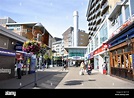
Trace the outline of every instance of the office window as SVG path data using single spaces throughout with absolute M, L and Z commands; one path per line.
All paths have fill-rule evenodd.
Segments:
M 96 34 L 95 39 L 95 48 L 99 47 L 98 46 L 98 36 Z
M 107 23 L 105 22 L 100 31 L 100 41 L 101 45 L 106 39 L 107 41 L 108 36 Z
M 129 9 L 129 5 L 125 5 L 125 8 L 126 20 L 129 19 L 130 15 Z

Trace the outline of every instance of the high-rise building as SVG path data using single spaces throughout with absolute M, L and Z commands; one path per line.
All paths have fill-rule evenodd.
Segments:
M 88 28 L 89 32 L 88 31 L 89 35 L 89 39 L 91 39 L 91 36 L 95 34 L 95 33 L 99 28 L 101 24 L 109 13 L 116 4 L 116 2 L 122 1 L 120 0 L 89 0 L 89 4 L 88 5 L 86 17 L 87 17 L 88 24 Z
M 74 22 L 73 20 L 74 26 L 75 27 L 70 27 L 62 34 L 63 36 L 63 40 L 65 51 L 64 53 L 68 53 L 64 55 L 68 55 L 66 59 L 70 62 L 67 64 L 72 65 L 72 62 L 76 62 L 73 64 L 78 64 L 75 66 L 79 66 L 78 63 L 79 65 L 81 61 L 84 60 L 84 56 L 86 55 L 84 55 L 86 51 L 86 47 L 88 43 L 88 35 L 84 30 L 80 30 L 79 27 L 79 23 L 78 16 L 79 18 L 78 11 L 74 11 L 73 16 Z
M 133 55 L 133 47 L 132 47 L 134 44 L 133 42 L 134 38 L 133 28 L 134 20 L 134 12 L 133 7 L 134 1 L 132 0 L 90 0 L 89 3 L 87 11 L 87 21 L 89 22 L 88 27 L 89 25 L 89 41 L 88 48 L 89 52 L 87 56 L 88 56 L 88 61 L 93 63 L 95 69 L 102 73 L 104 71 L 102 67 L 103 62 L 106 62 L 107 64 L 107 74 L 112 75 L 110 74 L 120 77 L 134 80 L 133 69 L 134 67 L 132 63 L 133 61 L 134 56 Z M 97 6 L 98 4 L 100 10 L 97 10 L 96 11 Z M 130 71 L 131 69 L 131 74 L 129 71 L 128 73 L 128 69 Z M 98 12 L 99 11 L 100 14 L 97 14 Z M 95 15 L 96 17 L 93 16 Z M 129 65 L 128 63 L 129 61 Z

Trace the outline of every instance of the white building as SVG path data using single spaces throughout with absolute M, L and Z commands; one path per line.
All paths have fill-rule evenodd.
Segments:
M 110 74 L 109 59 L 108 49 L 107 52 L 105 49 L 109 46 L 104 44 L 111 38 L 111 36 L 117 35 L 115 34 L 118 32 L 118 28 L 132 16 L 134 12 L 132 4 L 134 4 L 134 1 L 132 0 L 122 0 L 114 5 L 112 9 L 110 9 L 109 13 L 105 14 L 105 16 L 99 25 L 97 25 L 97 28 L 94 32 L 92 28 L 93 26 L 94 25 L 90 26 L 90 24 L 92 24 L 94 20 L 89 16 L 94 14 L 91 14 L 93 8 L 91 9 L 88 8 L 89 11 L 87 13 L 87 18 L 89 22 L 89 42 L 88 46 L 89 56 L 88 54 L 89 60 L 91 63 L 92 61 L 94 65 L 94 69 L 98 70 L 99 72 L 103 73 L 102 65 L 105 60 L 108 64 L 108 74 Z M 91 0 L 90 0 L 89 7 L 95 1 Z M 110 8 L 110 4 L 109 2 L 109 6 Z M 116 0 L 115 0 L 116 2 L 118 1 Z M 112 2 L 111 3 L 112 5 Z

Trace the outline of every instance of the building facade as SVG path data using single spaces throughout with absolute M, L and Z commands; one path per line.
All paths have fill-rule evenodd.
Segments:
M 94 68 L 103 73 L 103 69 L 102 66 L 103 62 L 107 62 L 108 70 L 108 74 L 111 75 L 111 57 L 112 59 L 111 54 L 108 53 L 112 50 L 111 49 L 107 47 L 109 47 L 109 43 L 108 45 L 107 41 L 110 43 L 115 42 L 113 41 L 117 39 L 110 39 L 112 38 L 120 32 L 122 31 L 120 31 L 124 26 L 124 24 L 128 26 L 130 22 L 131 21 L 127 22 L 129 21 L 127 20 L 132 20 L 133 14 L 132 4 L 134 4 L 134 2 L 131 0 L 121 0 L 120 2 L 117 0 L 115 0 L 115 2 L 109 0 L 108 5 L 109 3 L 109 9 L 107 14 L 105 18 L 101 23 L 96 31 L 95 30 L 92 35 L 91 32 L 93 31 L 89 30 L 89 45 L 88 43 L 89 51 L 89 55 L 87 55 L 90 61 L 92 60 L 94 64 Z M 87 14 L 87 20 L 89 19 L 88 15 L 90 11 L 88 11 Z M 94 20 L 90 19 L 92 20 L 89 20 L 89 23 Z M 126 38 L 127 37 L 124 37 L 124 42 Z M 89 29 L 93 28 L 89 26 Z M 121 35 L 116 38 L 120 37 L 119 38 L 119 40 Z M 89 4 L 91 4 L 91 0 Z M 131 31 L 130 36 L 132 33 Z M 123 40 L 122 41 L 123 43 Z
M 17 51 L 16 53 L 17 48 L 16 46 L 17 44 L 22 45 L 24 41 L 25 42 L 27 39 L 23 37 L 22 37 L 15 33 L 10 31 L 11 30 L 8 30 L 5 28 L 1 26 L 0 27 L 0 80 L 4 80 L 12 78 L 16 77 L 15 76 L 15 63 L 17 58 L 16 57 L 21 55 L 17 55 Z
M 75 28 L 71 27 L 69 28 L 62 34 L 63 36 L 63 45 L 65 50 L 64 51 L 64 56 L 68 57 L 65 59 L 68 60 L 68 65 L 75 65 L 76 62 L 80 63 L 81 61 L 85 59 L 86 47 L 88 43 L 88 34 L 83 30 L 78 30 L 78 32 L 77 37 L 78 35 L 77 42 L 78 40 L 77 45 L 78 46 L 74 46 L 74 29 Z
M 109 18 L 111 24 L 110 31 L 113 31 L 109 33 L 111 34 L 111 35 L 107 43 L 109 47 L 108 46 L 109 51 L 110 63 L 111 75 L 112 75 L 124 78 L 131 80 L 134 80 L 134 55 L 133 57 L 134 51 L 134 41 L 133 43 L 134 35 L 134 29 L 133 31 L 134 25 L 134 12 L 133 7 L 134 1 L 132 0 L 124 0 L 124 2 L 117 3 L 117 4 L 113 10 L 110 14 L 108 18 Z M 116 12 L 116 16 L 114 15 Z
M 42 44 L 46 44 L 50 49 L 48 49 L 41 53 L 41 55 L 38 61 L 39 61 L 39 65 L 40 67 L 42 62 L 43 64 L 43 58 L 44 60 L 46 56 L 44 56 L 42 55 L 47 55 L 47 58 L 48 56 L 51 60 L 52 59 L 51 56 L 52 58 L 52 53 L 50 52 L 52 47 L 53 37 L 41 23 L 31 22 L 20 23 L 14 22 L 11 18 L 5 19 L 2 18 L 0 22 L 2 23 L 0 24 L 5 24 L 5 28 L 7 28 L 7 29 L 12 31 L 13 32 L 14 32 L 20 36 L 27 38 L 27 40 L 36 40 L 42 43 Z M 33 62 L 35 58 L 34 57 L 33 55 L 33 60 L 31 57 L 30 64 L 31 66 L 32 60 Z M 22 51 L 18 51 L 20 52 L 23 52 L 22 49 L 19 49 Z M 20 47 L 22 48 L 23 43 Z M 45 54 L 44 52 L 46 51 L 47 53 Z M 5 21 L 6 20 L 8 21 Z
M 0 25 L 3 25 L 1 26 L 6 27 L 6 23 L 16 23 L 16 21 L 15 21 L 9 17 L 2 17 L 4 18 L 0 18 Z

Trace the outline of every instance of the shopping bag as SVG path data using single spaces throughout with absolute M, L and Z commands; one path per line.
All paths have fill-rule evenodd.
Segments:
M 83 70 L 80 70 L 79 73 L 79 75 L 84 75 Z

